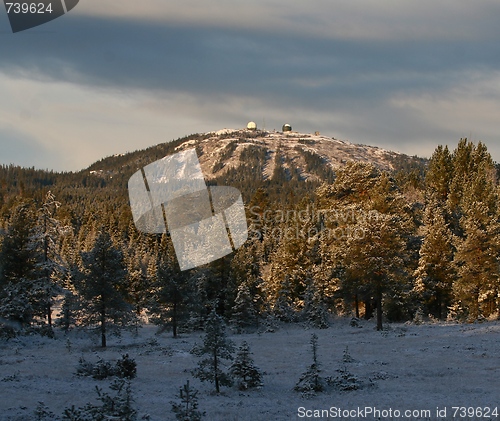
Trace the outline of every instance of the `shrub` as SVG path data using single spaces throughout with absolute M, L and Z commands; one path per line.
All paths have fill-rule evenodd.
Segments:
M 134 359 L 130 358 L 128 354 L 124 354 L 120 360 L 113 364 L 109 361 L 106 361 L 100 358 L 96 363 L 87 362 L 82 356 L 79 360 L 79 365 L 76 372 L 77 375 L 91 377 L 98 380 L 102 380 L 113 376 L 124 379 L 132 379 L 136 377 L 137 373 L 137 365 Z

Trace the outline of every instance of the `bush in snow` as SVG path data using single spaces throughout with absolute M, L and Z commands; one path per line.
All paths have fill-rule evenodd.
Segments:
M 102 388 L 96 387 L 97 398 L 101 405 L 95 405 L 88 402 L 84 407 L 76 408 L 72 405 L 71 408 L 66 408 L 63 414 L 62 420 L 77 421 L 100 421 L 109 420 L 132 421 L 137 420 L 137 411 L 134 407 L 134 399 L 132 393 L 130 381 L 122 380 L 116 380 L 110 385 L 110 389 L 116 392 L 113 396 L 107 392 L 103 392 Z M 148 415 L 141 418 L 144 419 L 149 419 Z
M 51 412 L 44 402 L 40 401 L 39 401 L 37 406 L 34 412 L 35 418 L 35 420 L 40 421 L 51 419 L 55 419 L 55 414 Z
M 131 379 L 135 378 L 137 373 L 135 360 L 129 357 L 127 353 L 113 365 L 111 362 L 100 359 L 95 363 L 88 362 L 82 357 L 80 358 L 78 367 L 77 368 L 77 375 L 91 377 L 95 379 L 100 380 L 115 376 L 121 378 Z
M 132 379 L 136 377 L 137 373 L 137 364 L 134 359 L 130 358 L 127 353 L 126 355 L 122 355 L 122 358 L 116 362 L 116 375 L 121 378 Z
M 336 390 L 343 391 L 351 391 L 360 389 L 364 386 L 361 380 L 360 380 L 348 370 L 345 364 L 341 369 L 337 370 L 339 375 L 335 377 L 331 377 L 327 378 L 328 385 L 333 386 Z
M 0 323 L 0 339 L 11 339 L 16 337 L 17 336 L 16 331 L 13 327 L 7 324 Z

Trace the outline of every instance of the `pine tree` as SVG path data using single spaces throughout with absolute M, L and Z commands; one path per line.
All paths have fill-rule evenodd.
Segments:
M 320 392 L 324 390 L 324 381 L 320 374 L 321 372 L 320 365 L 318 361 L 317 353 L 318 347 L 318 336 L 315 334 L 313 334 L 310 341 L 312 350 L 313 358 L 313 362 L 308 368 L 301 376 L 294 388 L 295 391 L 299 391 L 306 396 L 312 396 L 316 394 L 316 392 Z
M 55 196 L 49 191 L 46 195 L 44 203 L 38 211 L 38 217 L 32 238 L 33 246 L 37 253 L 38 258 L 35 267 L 35 272 L 33 284 L 33 293 L 36 298 L 35 314 L 41 317 L 45 317 L 49 326 L 52 326 L 52 309 L 54 297 L 61 292 L 61 284 L 66 275 L 67 268 L 61 254 L 61 239 L 63 235 L 70 231 L 69 227 L 62 225 L 55 215 L 60 203 L 55 200 Z
M 222 318 L 216 313 L 214 308 L 211 312 L 205 324 L 205 335 L 202 346 L 195 346 L 192 351 L 196 356 L 202 357 L 206 354 L 206 357 L 200 361 L 197 368 L 193 371 L 193 375 L 203 381 L 209 381 L 215 384 L 216 393 L 220 393 L 220 386 L 231 386 L 232 382 L 231 378 L 222 368 L 222 360 L 233 360 L 232 353 L 234 350 L 234 344 L 226 337 L 225 324 Z
M 457 266 L 458 278 L 454 285 L 455 298 L 471 320 L 486 316 L 498 310 L 499 273 L 498 256 L 500 249 L 499 241 L 500 237 L 500 226 L 497 221 L 489 218 L 487 209 L 482 203 L 476 203 L 473 211 L 469 211 L 461 220 L 465 238 L 458 241 L 457 250 L 455 256 L 455 262 Z
M 138 240 L 134 241 L 129 242 L 129 249 L 125 258 L 127 270 L 127 291 L 130 298 L 130 301 L 134 308 L 137 318 L 139 318 L 144 309 L 147 307 L 149 296 L 151 289 L 151 277 L 149 271 L 151 256 L 145 249 L 145 245 Z
M 453 286 L 456 307 L 461 307 L 464 313 L 471 319 L 489 315 L 500 309 L 500 301 L 498 297 L 500 272 L 497 259 L 500 252 L 500 230 L 498 220 L 498 203 L 496 171 L 493 161 L 485 145 L 480 142 L 476 145 L 462 138 L 453 156 L 454 175 L 451 185 L 448 203 L 453 212 L 453 222 L 455 229 L 455 245 L 456 251 L 454 259 L 458 277 Z
M 311 281 L 306 290 L 304 300 L 304 307 L 302 311 L 305 319 L 311 326 L 324 329 L 329 327 L 329 316 L 321 294 L 315 283 Z
M 377 329 L 382 330 L 383 302 L 383 296 L 402 296 L 405 289 L 410 290 L 410 285 L 407 279 L 407 262 L 408 258 L 407 243 L 414 230 L 404 199 L 386 172 L 375 177 L 368 166 L 369 177 L 364 177 L 365 183 L 358 183 L 357 194 L 350 198 L 343 196 L 342 201 L 347 203 L 354 201 L 356 212 L 344 221 L 340 220 L 335 221 L 343 230 L 342 247 L 340 255 L 345 273 L 346 280 L 353 280 L 357 281 L 356 294 L 361 293 L 370 298 L 374 298 L 377 311 Z M 361 196 L 358 192 L 365 192 Z
M 415 290 L 421 298 L 424 308 L 425 314 L 430 314 L 439 319 L 443 319 L 446 315 L 447 309 L 452 303 L 453 296 L 452 292 L 455 273 L 453 262 L 454 251 L 453 244 L 453 238 L 448 225 L 445 220 L 445 212 L 441 204 L 436 200 L 432 200 L 427 203 L 425 211 L 424 222 L 426 230 L 420 250 L 419 266 L 415 272 L 416 279 L 415 286 Z
M 248 287 L 245 282 L 238 287 L 238 291 L 232 311 L 231 322 L 236 326 L 238 333 L 242 333 L 246 328 L 257 325 L 257 315 L 255 309 L 253 300 Z
M 71 327 L 75 326 L 77 322 L 77 315 L 76 315 L 78 308 L 78 297 L 70 291 L 65 291 L 63 299 L 60 312 L 58 315 L 59 317 L 56 321 L 57 326 L 59 326 L 67 333 Z
M 229 370 L 237 385 L 240 390 L 245 390 L 253 388 L 257 388 L 262 386 L 262 375 L 258 368 L 254 364 L 248 343 L 244 340 L 237 351 L 237 354 L 235 359 Z
M 92 326 L 98 323 L 101 336 L 101 346 L 106 348 L 106 337 L 109 324 L 127 324 L 131 320 L 133 315 L 131 306 L 126 301 L 124 286 L 126 275 L 122 254 L 112 243 L 110 236 L 107 232 L 100 232 L 97 236 L 93 247 L 89 252 L 82 252 L 82 266 L 80 276 L 76 283 L 77 289 L 85 303 L 82 309 L 84 316 L 83 324 Z
M 33 301 L 33 281 L 37 258 L 37 254 L 31 241 L 34 227 L 35 214 L 31 205 L 27 203 L 22 203 L 13 209 L 3 240 L 0 252 L 0 317 L 18 323 L 23 326 L 30 325 L 34 316 Z
M 447 146 L 444 147 L 440 145 L 435 150 L 429 162 L 428 168 L 425 179 L 427 197 L 434 197 L 439 203 L 446 203 L 450 192 L 450 186 L 453 175 L 453 164 L 452 157 Z
M 175 339 L 178 335 L 178 329 L 180 325 L 188 317 L 187 307 L 191 292 L 189 286 L 189 272 L 180 272 L 171 259 L 167 256 L 159 256 L 157 270 L 155 278 L 152 284 L 152 292 L 151 301 L 149 307 L 149 312 L 154 323 L 162 326 L 162 330 L 167 326 L 172 326 L 172 334 Z
M 172 407 L 172 411 L 175 415 L 177 420 L 182 421 L 200 421 L 204 414 L 198 410 L 198 391 L 190 386 L 188 380 L 185 385 L 181 388 L 179 393 L 180 403 L 171 402 Z
M 317 190 L 317 208 L 326 211 L 321 223 L 319 254 L 321 261 L 330 262 L 330 271 L 331 283 L 326 285 L 334 295 L 343 299 L 344 306 L 349 307 L 354 301 L 357 317 L 359 313 L 359 302 L 365 301 L 365 319 L 372 316 L 374 302 L 377 309 L 377 328 L 382 330 L 382 302 L 384 296 L 393 298 L 393 302 L 400 301 L 411 287 L 406 274 L 409 261 L 407 246 L 415 228 L 412 223 L 410 210 L 390 175 L 376 169 L 373 165 L 361 163 L 350 163 L 337 172 L 337 177 L 332 185 L 325 185 Z

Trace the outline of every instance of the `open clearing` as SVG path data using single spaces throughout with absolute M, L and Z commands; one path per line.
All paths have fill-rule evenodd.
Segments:
M 0 342 L 0 420 L 30 420 L 39 401 L 44 402 L 56 415 L 61 415 L 64 408 L 96 401 L 95 385 L 107 389 L 110 380 L 101 381 L 75 375 L 80 356 L 93 363 L 100 357 L 106 360 L 116 360 L 126 353 L 137 361 L 137 378 L 131 381 L 139 415 L 149 414 L 153 421 L 173 420 L 170 401 L 176 400 L 179 388 L 188 380 L 199 392 L 199 409 L 206 412 L 205 421 L 259 421 L 317 419 L 299 416 L 298 407 L 310 410 L 337 408 L 353 410 L 358 408 L 375 407 L 380 410 L 431 410 L 433 420 L 438 418 L 435 409 L 447 407 L 447 419 L 478 419 L 452 417 L 452 406 L 500 408 L 500 321 L 466 325 L 442 323 L 418 325 L 390 324 L 385 332 L 376 332 L 373 322 L 360 322 L 360 327 L 351 327 L 348 319 L 336 319 L 330 328 L 323 330 L 309 329 L 296 325 L 285 325 L 273 332 L 229 335 L 237 346 L 245 339 L 250 345 L 255 363 L 264 372 L 264 386 L 259 390 L 241 392 L 233 388 L 224 388 L 219 396 L 212 393 L 213 387 L 210 383 L 201 383 L 190 374 L 198 359 L 189 352 L 195 343 L 201 343 L 202 333 L 186 334 L 177 339 L 171 338 L 169 332 L 156 336 L 157 327 L 144 325 L 136 335 L 126 332 L 120 338 L 109 336 L 107 350 L 97 347 L 97 339 L 80 332 L 73 331 L 67 336 L 57 330 L 55 340 L 36 336 L 19 338 Z M 300 376 L 312 362 L 310 339 L 312 332 L 319 336 L 319 359 L 324 377 L 339 375 L 338 370 L 344 367 L 358 379 L 363 388 L 351 391 L 331 390 L 306 399 L 292 389 Z M 346 346 L 353 361 L 343 362 Z M 500 419 L 499 415 L 481 419 Z M 403 419 L 427 419 L 422 416 Z M 359 419 L 342 417 L 337 419 Z

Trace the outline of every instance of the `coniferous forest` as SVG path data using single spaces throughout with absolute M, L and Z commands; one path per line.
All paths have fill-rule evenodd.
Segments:
M 168 235 L 144 235 L 135 229 L 129 208 L 126 182 L 136 167 L 165 155 L 186 138 L 146 150 L 101 161 L 97 172 L 91 168 L 79 173 L 58 173 L 7 166 L 0 167 L 0 318 L 4 330 L 36 329 L 46 332 L 57 326 L 66 330 L 76 327 L 96 328 L 105 348 L 109 329 L 140 324 L 147 320 L 172 333 L 201 328 L 212 310 L 238 329 L 246 330 L 275 319 L 287 322 L 305 322 L 318 327 L 328 327 L 332 314 L 375 319 L 380 330 L 385 322 L 407 321 L 419 317 L 465 321 L 498 317 L 500 306 L 500 229 L 496 167 L 484 144 L 461 140 L 453 150 L 439 146 L 428 162 L 421 160 L 394 162 L 395 172 L 382 171 L 370 163 L 350 162 L 338 170 L 330 182 L 307 182 L 283 176 L 283 169 L 276 165 L 272 179 L 251 178 L 252 159 L 237 172 L 247 177 L 238 181 L 232 173 L 211 183 L 231 183 L 243 192 L 249 227 L 249 240 L 235 253 L 205 266 L 181 273 Z M 186 139 L 200 139 L 199 134 Z
M 240 393 L 265 388 L 271 373 L 262 371 L 252 357 L 254 348 L 261 359 L 273 342 L 302 341 L 304 335 L 286 329 L 313 330 L 310 342 L 312 351 L 289 351 L 289 355 L 302 355 L 297 367 L 312 362 L 286 391 L 305 400 L 326 393 L 344 393 L 377 387 L 376 382 L 399 377 L 380 370 L 364 378 L 351 370 L 359 363 L 345 346 L 338 375 L 326 376 L 323 369 L 335 363 L 325 356 L 321 343 L 333 340 L 318 332 L 342 332 L 342 342 L 351 338 L 341 321 L 347 319 L 351 330 L 370 325 L 385 338 L 393 332 L 397 338 L 406 336 L 406 325 L 449 323 L 460 326 L 500 318 L 500 222 L 498 170 L 484 144 L 461 139 L 454 149 L 438 146 L 429 160 L 396 155 L 388 172 L 371 163 L 351 161 L 333 172 L 311 153 L 306 164 L 323 177 L 308 181 L 301 179 L 300 172 L 276 154 L 273 176 L 263 179 L 261 169 L 267 156 L 260 150 L 246 151 L 240 168 L 228 171 L 208 184 L 233 185 L 242 191 L 250 238 L 234 253 L 201 267 L 180 272 L 169 233 L 156 235 L 139 233 L 132 220 L 127 189 L 127 181 L 137 169 L 172 152 L 185 141 L 202 141 L 205 135 L 194 135 L 142 151 L 107 158 L 78 173 L 61 173 L 8 166 L 0 166 L 0 349 L 8 349 L 16 343 L 15 356 L 42 346 L 21 338 L 63 339 L 68 359 L 76 346 L 82 353 L 74 375 L 99 381 L 114 378 L 106 391 L 95 385 L 97 403 L 78 406 L 58 403 L 65 410 L 59 419 L 42 400 L 35 409 L 25 405 L 17 409 L 20 419 L 26 419 L 26 410 L 37 419 L 87 420 L 102 419 L 137 420 L 140 415 L 135 405 L 133 379 L 149 367 L 151 354 L 158 353 L 160 359 L 190 353 L 199 360 L 191 365 L 192 383 L 176 384 L 178 396 L 169 395 L 171 412 L 159 419 L 200 420 L 208 414 L 198 405 L 200 382 L 209 382 L 217 397 L 231 386 Z M 171 338 L 177 345 L 162 346 L 156 337 L 128 345 L 121 343 L 120 334 L 139 335 L 140 328 L 155 326 L 156 335 Z M 126 350 L 118 360 L 88 361 L 87 341 L 95 350 Z M 162 406 L 152 408 L 151 382 L 140 397 L 141 410 L 163 413 Z M 260 413 L 272 411 L 273 400 L 264 399 L 268 393 L 285 393 L 271 388 L 260 398 Z M 219 420 L 224 410 L 209 404 L 204 394 L 200 402 Z M 387 348 L 376 338 L 365 336 L 381 356 Z M 278 402 L 272 419 L 289 419 L 280 407 L 287 402 Z M 19 371 L 0 380 L 6 384 L 22 380 Z M 290 381 L 293 364 L 281 372 L 285 384 Z M 354 344 L 357 358 L 367 358 L 367 353 Z M 462 350 L 456 348 L 449 355 L 460 359 Z M 234 396 L 228 394 L 225 405 L 234 406 Z M 277 362 L 267 361 L 267 370 L 275 370 Z M 129 349 L 141 358 L 139 367 Z M 285 336 L 273 333 L 285 328 Z M 262 334 L 278 335 L 265 339 Z

